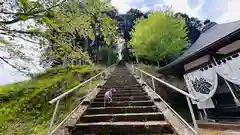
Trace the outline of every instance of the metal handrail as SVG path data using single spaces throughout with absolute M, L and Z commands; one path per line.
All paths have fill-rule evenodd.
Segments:
M 50 135 L 56 131 L 63 123 L 64 125 L 65 120 L 66 122 L 68 118 L 70 118 L 71 115 L 80 107 L 84 100 L 83 99 L 87 97 L 88 95 L 88 94 L 84 96 L 79 99 L 82 100 L 79 104 L 79 105 L 72 110 L 72 113 L 71 111 L 67 117 L 65 117 L 65 119 L 59 124 L 58 125 L 55 129 L 52 130 Z M 90 93 L 89 92 L 89 94 L 90 94 Z
M 87 83 L 94 79 L 108 70 L 108 68 L 103 71 L 94 76 L 89 79 L 78 85 L 66 92 L 53 99 L 50 101 L 48 102 L 51 104 L 52 104 L 59 100 L 63 98 L 77 89 Z M 113 65 L 109 67 L 110 69 Z
M 65 97 L 69 94 L 71 93 L 82 86 L 88 83 L 89 81 L 90 83 L 90 88 L 91 90 L 92 80 L 94 79 L 98 77 L 98 76 L 102 76 L 103 73 L 108 72 L 110 73 L 112 71 L 111 69 L 117 64 L 114 64 L 112 65 L 96 75 L 87 80 L 71 89 L 55 98 L 48 102 L 51 104 L 56 103 L 53 114 L 49 127 L 49 129 L 47 135 L 51 135 L 53 132 L 54 130 L 55 132 L 56 128 L 52 131 L 51 132 L 55 119 L 58 109 L 59 104 L 61 99 Z M 65 120 L 66 122 L 66 119 L 70 117 L 70 115 L 74 112 L 72 111 L 57 127 L 59 127 Z M 87 95 L 91 93 L 91 91 L 90 91 Z M 82 97 L 87 97 L 86 95 Z M 82 103 L 81 101 L 80 105 Z M 76 109 L 75 107 L 74 111 Z
M 197 131 L 196 131 L 183 119 L 172 107 L 168 104 L 167 103 L 161 96 L 157 94 L 157 95 L 168 108 L 181 120 L 186 126 L 196 134 L 197 134 Z
M 136 69 L 149 76 L 160 82 L 165 85 L 182 94 L 196 101 L 198 101 L 198 99 L 192 95 L 174 86 L 156 77 L 140 69 L 135 67 L 135 69 Z
M 142 73 L 143 73 L 151 77 L 152 79 L 152 83 L 154 88 L 153 88 L 155 92 L 156 87 L 155 89 L 154 79 L 165 85 L 182 94 L 185 95 L 188 103 L 189 108 L 192 118 L 195 129 L 195 131 L 177 112 L 170 106 L 170 105 L 166 103 L 166 102 L 161 96 L 157 94 L 157 95 L 166 106 L 181 120 L 192 132 L 196 135 L 200 134 L 198 132 L 198 126 L 197 126 L 195 117 L 193 111 L 190 101 L 189 97 L 190 98 L 194 100 L 197 101 L 198 101 L 197 98 L 182 90 L 162 80 L 142 70 L 136 67 L 135 68 L 132 64 L 132 72 L 135 73 L 134 69 L 136 69 L 136 76 L 137 74 L 137 70 L 141 72 L 140 73 L 141 78 L 143 78 Z

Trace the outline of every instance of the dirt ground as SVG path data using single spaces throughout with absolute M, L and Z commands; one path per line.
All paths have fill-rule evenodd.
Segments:
M 200 129 L 200 135 L 240 135 L 240 131 L 224 130 L 226 131 L 221 130 L 207 129 Z

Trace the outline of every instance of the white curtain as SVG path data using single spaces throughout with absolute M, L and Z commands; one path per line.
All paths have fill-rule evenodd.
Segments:
M 215 106 L 211 98 L 207 99 L 206 101 L 197 103 L 198 110 L 199 109 L 204 109 L 215 108 Z
M 221 64 L 217 64 L 215 67 L 216 71 L 220 76 L 229 81 L 235 84 L 240 85 L 240 56 L 236 57 L 235 58 L 231 56 L 231 60 L 226 60 L 228 59 L 221 60 Z
M 185 74 L 184 77 L 185 80 L 188 88 L 189 93 L 196 97 L 196 98 L 200 100 L 200 102 L 203 102 L 212 97 L 216 91 L 218 85 L 218 81 L 217 74 L 214 68 L 213 67 L 202 71 L 203 70 L 196 70 L 192 72 Z

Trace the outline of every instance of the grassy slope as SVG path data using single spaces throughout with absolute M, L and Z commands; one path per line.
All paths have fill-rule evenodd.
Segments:
M 48 70 L 44 73 L 35 76 L 31 80 L 12 84 L 3 86 L 0 86 L 0 135 L 42 135 L 46 133 L 52 114 L 54 105 L 51 105 L 47 102 L 60 94 L 79 84 L 81 82 L 89 78 L 102 70 L 100 67 L 81 66 L 83 67 L 71 67 L 53 68 Z M 79 98 L 86 94 L 87 89 L 81 88 L 64 99 L 60 102 L 59 113 L 58 117 L 57 122 L 59 122 L 80 102 Z

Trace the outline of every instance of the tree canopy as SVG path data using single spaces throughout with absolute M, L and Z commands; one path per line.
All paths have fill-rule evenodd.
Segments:
M 97 63 L 101 57 L 100 50 L 107 45 L 114 46 L 117 40 L 121 35 L 125 40 L 124 49 L 125 60 L 129 60 L 131 56 L 130 45 L 134 45 L 135 54 L 148 60 L 156 61 L 165 59 L 169 56 L 173 57 L 178 56 L 187 40 L 192 45 L 200 35 L 202 27 L 202 23 L 198 18 L 190 17 L 186 14 L 180 13 L 175 14 L 167 9 L 167 11 L 160 11 L 144 13 L 137 9 L 131 9 L 125 14 L 119 14 L 116 8 L 111 5 L 111 0 L 55 0 L 51 1 L 41 0 L 36 1 L 30 0 L 10 0 L 0 4 L 1 9 L 0 14 L 0 51 L 7 52 L 7 55 L 0 55 L 0 60 L 8 64 L 19 71 L 27 72 L 26 64 L 19 65 L 12 61 L 22 60 L 26 63 L 35 63 L 40 61 L 40 64 L 53 66 L 66 65 L 72 64 L 72 60 L 83 60 L 89 63 Z M 26 55 L 26 52 L 33 52 L 24 50 L 26 43 L 31 43 L 34 47 L 34 51 L 41 53 L 40 60 L 30 55 Z
M 157 11 L 149 14 L 147 19 L 141 19 L 137 20 L 134 30 L 132 32 L 132 38 L 130 42 L 130 43 L 133 47 L 135 55 L 146 58 L 150 60 L 158 61 L 167 58 L 168 55 L 172 55 L 176 56 L 180 55 L 182 49 L 183 49 L 187 42 L 187 34 L 185 28 L 184 20 L 174 17 L 172 12 L 169 10 L 165 10 L 167 11 L 161 12 Z
M 188 40 L 190 44 L 192 44 L 199 38 L 201 33 L 201 29 L 203 28 L 203 24 L 202 23 L 199 19 L 194 17 L 190 17 L 186 14 L 178 12 L 178 13 L 175 14 L 176 17 L 181 17 L 185 22 L 186 27 L 187 31 Z
M 2 51 L 6 50 L 6 45 L 9 41 L 6 36 L 10 37 L 14 40 L 20 37 L 26 41 L 35 42 L 38 46 L 39 49 L 43 51 L 42 56 L 42 62 L 49 63 L 56 61 L 60 61 L 61 64 L 69 64 L 72 59 L 78 59 L 85 60 L 91 63 L 92 59 L 88 56 L 99 49 L 100 41 L 110 45 L 117 38 L 118 34 L 116 30 L 118 23 L 116 20 L 112 19 L 109 13 L 115 10 L 111 4 L 111 0 L 84 0 L 79 2 L 78 0 L 69 1 L 65 0 L 55 0 L 51 2 L 43 0 L 36 1 L 26 0 L 12 0 L 15 5 L 14 10 L 7 8 L 4 10 L 0 11 L 0 13 L 3 17 L 0 21 L 0 35 Z M 81 40 L 88 42 L 86 46 L 83 46 L 76 43 Z M 26 27 L 19 29 L 17 27 L 13 27 L 21 24 L 19 23 L 24 23 Z M 6 62 L 13 57 L 0 57 L 0 58 Z M 18 57 L 18 59 L 24 60 L 23 57 Z M 12 4 L 11 3 L 3 3 L 6 5 Z M 15 67 L 16 69 L 21 70 L 21 68 Z M 9 48 L 6 53 L 10 53 Z M 13 53 L 17 55 L 19 53 Z M 12 42 L 13 46 L 14 42 Z

